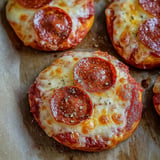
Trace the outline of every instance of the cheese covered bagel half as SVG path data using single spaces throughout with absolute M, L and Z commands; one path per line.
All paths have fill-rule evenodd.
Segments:
M 38 0 L 40 1 L 34 0 L 9 0 L 6 7 L 6 15 L 8 21 L 19 38 L 26 46 L 30 46 L 38 50 L 51 51 L 63 50 L 75 47 L 78 43 L 79 44 L 86 35 L 90 29 L 93 23 L 94 19 L 94 0 L 79 0 L 81 1 L 73 0 Z
M 106 16 L 107 28 L 109 36 L 114 47 L 118 54 L 123 58 L 125 62 L 137 68 L 144 69 L 149 69 L 153 68 L 160 67 L 160 0 L 113 0 L 107 7 L 105 11 Z
M 29 100 L 31 111 L 35 119 L 48 136 L 52 137 L 60 143 L 73 149 L 92 152 L 100 151 L 114 147 L 119 143 L 132 135 L 138 125 L 141 118 L 142 106 L 142 89 L 138 83 L 130 76 L 128 67 L 114 57 L 110 56 L 107 52 L 96 51 L 94 52 L 67 52 L 61 57 L 56 60 L 47 68 L 41 72 L 29 89 Z

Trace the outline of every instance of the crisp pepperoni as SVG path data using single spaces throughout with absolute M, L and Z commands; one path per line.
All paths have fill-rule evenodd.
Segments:
M 95 57 L 86 57 L 88 58 L 84 58 L 79 61 L 74 68 L 74 77 L 75 83 L 76 83 L 85 89 L 90 92 L 100 92 L 105 90 L 111 87 L 115 83 L 116 79 L 116 71 L 113 65 L 109 62 L 101 58 Z
M 17 0 L 17 2 L 21 5 L 26 8 L 31 8 L 36 9 L 44 6 L 45 5 L 50 3 L 52 1 L 50 0 Z
M 51 45 L 57 45 L 61 43 L 68 38 L 69 35 L 72 29 L 72 21 L 69 15 L 62 10 L 62 9 L 55 7 L 49 7 L 42 9 L 35 13 L 33 20 L 33 24 L 36 32 L 41 40 L 46 42 L 50 44 Z
M 156 54 L 160 56 L 160 19 L 158 18 L 152 18 L 143 23 L 139 29 L 138 34 L 138 39 L 146 46 L 154 51 L 155 53 Z
M 39 111 L 40 113 L 39 108 L 39 102 L 35 100 L 39 98 L 40 100 L 40 92 L 37 87 L 37 84 L 35 83 L 30 87 L 29 94 L 29 98 L 30 102 L 29 100 L 31 108 L 31 112 L 32 112 L 36 120 L 39 122 Z
M 149 13 L 154 16 L 160 16 L 160 1 L 158 0 L 139 0 L 139 3 L 145 11 Z
M 65 88 L 56 89 L 53 94 L 53 96 L 50 101 L 50 105 L 53 116 L 58 122 L 62 122 L 69 125 L 73 125 L 77 124 L 86 119 L 88 119 L 92 112 L 92 104 L 90 99 L 88 95 L 83 91 L 76 87 L 63 87 Z
M 127 108 L 126 113 L 127 111 L 127 119 L 126 130 L 131 130 L 132 126 L 133 128 L 134 123 L 139 121 L 141 117 L 142 107 L 144 105 L 142 105 L 140 97 L 139 92 L 143 91 L 142 90 L 140 86 L 136 84 L 132 78 L 130 78 L 129 81 L 129 83 L 133 85 L 130 85 L 129 84 L 128 91 L 129 92 L 131 93 L 130 97 L 131 105 Z

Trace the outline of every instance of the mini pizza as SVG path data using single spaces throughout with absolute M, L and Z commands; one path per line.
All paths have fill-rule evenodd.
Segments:
M 73 149 L 91 152 L 102 151 L 102 150 L 112 148 L 122 141 L 131 136 L 139 123 L 141 118 L 142 106 L 142 89 L 138 83 L 129 75 L 128 67 L 107 53 L 99 51 L 93 52 L 67 52 L 62 56 L 53 62 L 53 64 L 41 72 L 29 90 L 29 100 L 31 111 L 36 120 L 48 136 L 52 137 L 60 143 Z
M 93 23 L 94 19 L 94 0 L 38 0 L 9 0 L 6 7 L 6 13 L 7 19 L 10 24 L 17 35 L 20 39 L 26 46 L 30 46 L 38 50 L 51 51 L 63 50 L 75 47 L 75 46 L 81 42 L 90 29 Z
M 160 66 L 160 0 L 113 0 L 107 7 L 105 11 L 106 16 L 107 28 L 109 36 L 113 45 L 115 49 L 118 53 L 124 60 L 124 61 L 133 66 L 137 68 L 144 69 L 149 69 L 154 68 Z
M 156 110 L 159 115 L 160 115 L 160 76 L 159 76 L 156 81 L 153 88 L 153 92 L 154 94 L 153 99 L 153 103 Z

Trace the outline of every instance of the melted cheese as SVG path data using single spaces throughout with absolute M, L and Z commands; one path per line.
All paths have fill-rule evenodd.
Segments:
M 14 1 L 16 0 L 10 0 L 7 5 L 7 6 L 6 10 L 8 14 L 6 14 L 7 18 L 11 23 L 13 25 L 15 24 L 18 28 L 19 29 L 14 31 L 21 37 L 22 40 L 23 38 L 24 43 L 27 45 L 34 41 L 34 40 L 38 38 L 36 35 L 34 30 L 31 24 L 32 22 L 32 18 L 34 14 L 34 10 L 29 10 L 22 8 L 19 4 Z M 26 21 L 22 20 L 21 15 L 22 17 L 22 15 L 27 17 Z M 27 32 L 28 34 L 25 33 Z M 22 26 L 24 27 L 21 27 Z
M 111 146 L 112 142 L 112 138 L 116 136 L 115 135 L 119 133 L 119 129 L 123 130 L 125 128 L 127 121 L 126 109 L 131 103 L 130 98 L 131 98 L 128 94 L 128 98 L 122 98 L 122 96 L 116 92 L 126 84 L 128 88 L 132 88 L 132 84 L 128 83 L 128 74 L 119 68 L 119 61 L 115 59 L 112 59 L 112 63 L 116 69 L 117 75 L 116 83 L 109 89 L 100 94 L 96 93 L 88 92 L 86 91 L 90 98 L 92 102 L 94 107 L 93 112 L 90 118 L 76 125 L 65 125 L 67 124 L 57 122 L 53 117 L 50 108 L 50 100 L 52 96 L 53 90 L 59 88 L 67 86 L 74 86 L 73 75 L 73 68 L 77 61 L 85 57 L 100 57 L 109 61 L 111 60 L 109 56 L 107 57 L 100 56 L 97 52 L 68 52 L 60 58 L 54 62 L 51 66 L 46 69 L 37 77 L 36 82 L 38 84 L 38 88 L 40 92 L 41 99 L 37 99 L 40 105 L 40 119 L 41 125 L 45 127 L 44 131 L 50 136 L 52 136 L 61 133 L 70 132 L 74 134 L 79 134 L 79 140 L 80 146 L 85 147 L 86 140 L 85 137 L 91 137 L 96 140 L 98 134 L 98 140 L 102 140 L 102 138 L 107 138 L 111 139 L 104 143 L 106 143 Z M 130 90 L 123 90 L 123 93 L 127 95 Z M 57 73 L 57 68 L 61 69 L 61 74 Z M 121 132 L 120 137 L 125 133 Z M 62 64 L 60 63 L 65 62 Z M 73 60 L 76 59 L 76 61 Z
M 152 17 L 144 11 L 138 3 L 138 0 L 118 0 L 120 1 L 115 1 L 111 3 L 111 5 L 105 10 L 106 16 L 111 16 L 112 11 L 114 11 L 115 19 L 113 23 L 113 43 L 118 46 L 120 46 L 119 45 L 123 47 L 123 52 L 122 50 L 121 56 L 128 60 L 132 56 L 130 55 L 134 52 L 134 51 L 136 47 L 137 51 L 135 55 L 132 55 L 135 59 L 135 63 L 138 64 L 142 62 L 150 55 L 151 49 L 148 48 L 142 44 L 141 43 L 137 38 L 137 33 L 140 26 L 145 21 L 150 18 Z
M 23 41 L 25 45 L 31 45 L 35 43 L 36 42 L 40 43 L 41 45 L 45 45 L 52 50 L 56 50 L 59 48 L 57 47 L 63 48 L 63 43 L 59 46 L 55 45 L 51 45 L 40 39 L 37 35 L 34 29 L 32 24 L 33 18 L 35 14 L 40 9 L 29 9 L 25 8 L 19 4 L 16 0 L 9 0 L 6 7 L 6 15 L 8 20 L 12 26 L 19 38 Z M 75 43 L 79 43 L 82 39 L 84 37 L 79 36 L 77 32 L 78 31 L 83 29 L 83 24 L 79 21 L 79 17 L 87 18 L 89 14 L 89 8 L 83 7 L 89 2 L 87 1 L 82 1 L 79 3 L 75 3 L 78 1 L 74 0 L 55 0 L 50 2 L 47 6 L 52 7 L 57 7 L 62 9 L 71 17 L 72 23 L 72 30 L 67 40 L 68 45 L 71 46 L 75 46 Z M 86 23 L 86 30 L 88 30 L 91 28 L 93 21 L 93 16 L 92 19 L 87 22 L 89 23 Z M 26 20 L 22 19 L 22 15 L 27 17 Z

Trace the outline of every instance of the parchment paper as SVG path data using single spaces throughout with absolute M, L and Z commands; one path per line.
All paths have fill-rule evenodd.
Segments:
M 153 95 L 152 90 L 156 77 L 160 74 L 160 69 L 148 71 L 138 70 L 134 68 L 130 67 L 130 74 L 144 87 L 143 100 L 144 107 L 142 117 L 140 124 L 132 136 L 128 139 L 120 144 L 114 149 L 97 153 L 89 153 L 77 151 L 73 151 L 68 148 L 61 145 L 46 135 L 34 120 L 32 115 L 29 110 L 28 97 L 28 91 L 29 87 L 33 82 L 40 71 L 52 63 L 53 60 L 63 54 L 63 52 L 40 52 L 29 47 L 25 47 L 16 36 L 6 20 L 5 11 L 6 0 L 1 0 L 0 3 L 0 160 L 160 160 L 160 118 L 155 111 L 153 107 L 152 100 Z M 121 58 L 117 55 L 112 46 L 108 37 L 106 29 L 104 9 L 109 2 L 105 0 L 95 1 L 96 13 L 95 22 L 91 30 L 81 44 L 72 50 L 88 50 L 86 51 L 98 50 L 107 51 L 121 60 Z

